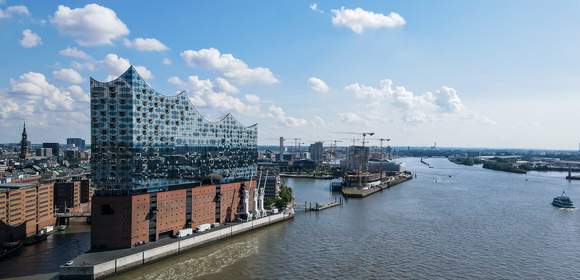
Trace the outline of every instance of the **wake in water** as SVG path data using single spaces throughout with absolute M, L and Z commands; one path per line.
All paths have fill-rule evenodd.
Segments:
M 257 253 L 258 249 L 258 241 L 256 237 L 249 240 L 241 241 L 230 243 L 213 251 L 209 255 L 189 256 L 179 256 L 177 262 L 171 263 L 164 261 L 157 264 L 153 273 L 149 273 L 139 278 L 151 280 L 172 279 L 176 280 L 185 279 L 193 279 L 202 277 L 206 275 L 220 272 L 223 269 L 241 260 Z M 158 265 L 168 265 L 160 269 Z

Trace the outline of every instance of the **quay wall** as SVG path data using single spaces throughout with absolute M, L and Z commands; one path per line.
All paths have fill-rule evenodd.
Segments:
M 181 239 L 175 239 L 174 242 L 127 255 L 94 263 L 91 265 L 81 265 L 61 266 L 59 275 L 60 279 L 101 279 L 132 268 L 169 256 L 177 254 L 185 250 L 197 247 L 210 242 L 230 237 L 241 233 L 246 232 L 275 223 L 292 218 L 294 214 L 280 213 L 254 220 L 199 234 Z

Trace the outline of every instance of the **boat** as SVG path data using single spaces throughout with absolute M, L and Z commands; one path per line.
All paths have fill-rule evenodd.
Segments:
M 571 200 L 563 191 L 561 195 L 554 198 L 552 202 L 552 204 L 554 207 L 561 208 L 566 208 L 570 209 L 571 208 L 575 208 L 572 201 Z

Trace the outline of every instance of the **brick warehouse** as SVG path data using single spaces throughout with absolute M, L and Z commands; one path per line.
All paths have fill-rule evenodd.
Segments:
M 91 243 L 94 250 L 126 248 L 158 240 L 172 235 L 177 231 L 181 229 L 207 223 L 227 223 L 235 220 L 241 206 L 241 193 L 242 187 L 249 192 L 249 200 L 253 199 L 256 181 L 241 182 L 199 186 L 168 191 L 127 196 L 95 196 L 92 201 Z M 253 210 L 250 203 L 250 210 Z

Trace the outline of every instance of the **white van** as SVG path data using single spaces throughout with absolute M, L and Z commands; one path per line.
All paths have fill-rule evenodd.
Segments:
M 211 228 L 211 224 L 201 224 L 197 226 L 196 231 L 197 232 L 203 232 L 209 230 Z

